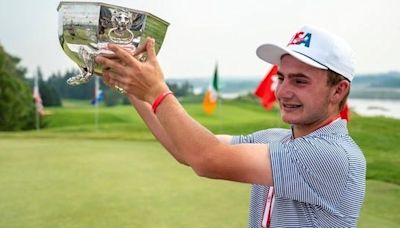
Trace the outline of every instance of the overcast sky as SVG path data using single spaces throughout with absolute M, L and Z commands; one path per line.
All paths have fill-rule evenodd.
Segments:
M 285 45 L 300 26 L 304 24 L 312 24 L 323 27 L 341 36 L 350 43 L 356 53 L 356 73 L 372 73 L 392 71 L 400 71 L 400 44 L 400 0 L 304 0 L 300 1 L 288 0 L 248 0 L 244 1 L 226 0 L 133 0 L 121 1 L 112 0 L 101 2 L 147 11 L 162 18 L 170 23 L 164 44 L 159 53 L 159 60 L 167 78 L 211 77 L 215 62 L 219 62 L 219 72 L 222 78 L 248 76 L 262 77 L 267 69 L 267 64 L 256 58 L 255 51 L 261 43 L 272 42 Z M 39 65 L 46 76 L 58 71 L 63 71 L 77 66 L 63 52 L 57 38 L 58 13 L 57 8 L 59 1 L 53 0 L 34 1 L 12 0 L 1 0 L 0 5 L 0 42 L 9 54 L 22 58 L 22 65 L 29 69 L 29 77 Z

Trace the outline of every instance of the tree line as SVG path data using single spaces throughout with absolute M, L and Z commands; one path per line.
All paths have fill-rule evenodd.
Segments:
M 94 80 L 90 80 L 89 82 L 76 86 L 71 86 L 66 83 L 67 79 L 80 73 L 75 69 L 68 70 L 63 74 L 59 73 L 53 73 L 47 80 L 43 80 L 43 76 L 39 67 L 36 73 L 39 79 L 39 87 L 42 97 L 44 106 L 61 106 L 62 99 L 70 99 L 87 100 L 89 101 L 94 98 Z M 130 104 L 129 99 L 125 96 L 105 85 L 101 79 L 100 81 L 100 88 L 104 94 L 104 104 L 107 106 L 113 106 L 119 104 Z M 177 97 L 182 97 L 193 94 L 193 86 L 188 81 L 178 82 L 166 82 Z
M 51 74 L 48 78 L 44 76 L 40 67 L 36 69 L 31 78 L 26 78 L 27 69 L 20 65 L 20 59 L 7 53 L 0 43 L 0 131 L 13 131 L 35 129 L 36 109 L 33 96 L 34 77 L 38 78 L 39 89 L 42 101 L 44 107 L 62 106 L 62 99 L 74 99 L 91 101 L 94 97 L 94 80 L 78 86 L 71 86 L 66 83 L 67 79 L 78 74 L 78 69 L 70 69 L 63 73 L 59 72 Z M 100 88 L 103 93 L 104 103 L 107 107 L 119 104 L 129 104 L 129 100 L 123 95 L 107 86 L 100 79 Z M 193 94 L 193 86 L 187 81 L 185 82 L 167 82 L 176 96 L 181 97 Z M 40 122 L 43 128 L 45 123 L 40 115 L 41 120 Z

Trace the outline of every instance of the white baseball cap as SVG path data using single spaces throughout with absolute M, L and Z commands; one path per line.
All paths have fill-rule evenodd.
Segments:
M 288 54 L 305 63 L 314 67 L 322 69 L 329 69 L 345 77 L 351 82 L 354 77 L 354 54 L 349 44 L 339 37 L 320 28 L 314 26 L 306 25 L 301 28 L 292 38 L 289 42 L 286 47 L 279 46 L 274 44 L 264 44 L 258 47 L 256 51 L 258 57 L 267 62 L 273 64 L 280 64 L 281 57 L 286 54 Z

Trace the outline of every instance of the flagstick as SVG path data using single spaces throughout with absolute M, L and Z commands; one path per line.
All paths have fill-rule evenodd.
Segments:
M 94 97 L 95 95 L 94 99 L 95 105 L 95 130 L 98 131 L 99 114 L 99 101 L 98 103 L 97 98 L 99 91 L 99 77 L 97 76 L 95 76 L 95 92 Z
M 218 98 L 217 100 L 218 104 L 217 109 L 217 113 L 219 121 L 219 132 L 220 132 L 221 132 L 222 128 L 222 117 L 221 113 L 222 103 L 222 97 L 220 92 L 219 90 L 217 94 Z M 220 134 L 221 134 L 221 133 L 218 133 Z
M 217 102 L 216 113 L 218 117 L 219 123 L 218 125 L 219 127 L 218 131 L 221 132 L 218 134 L 222 134 L 221 133 L 223 129 L 222 125 L 223 121 L 221 107 L 222 109 L 222 95 L 220 79 L 218 69 L 218 61 L 216 61 L 214 76 L 214 80 L 217 82 L 213 81 L 213 86 L 217 88 Z M 216 86 L 215 84 L 216 82 Z
M 35 115 L 35 120 L 36 130 L 39 131 L 40 131 L 40 119 L 39 112 L 36 101 L 35 102 L 35 106 L 36 110 Z M 38 90 L 39 87 L 38 86 L 38 76 L 36 73 L 34 80 L 34 90 Z M 40 93 L 38 91 L 36 92 Z
M 95 106 L 95 130 L 98 131 L 98 125 L 99 119 L 98 121 L 99 117 L 98 119 L 99 113 L 98 103 L 96 103 Z
M 36 122 L 35 120 L 36 124 L 36 130 L 39 131 L 40 131 L 40 119 L 39 114 L 36 110 Z

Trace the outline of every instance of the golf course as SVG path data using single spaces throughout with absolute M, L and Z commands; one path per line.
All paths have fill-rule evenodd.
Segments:
M 250 185 L 199 177 L 189 168 L 175 161 L 154 138 L 131 106 L 125 105 L 106 107 L 101 105 L 97 108 L 84 101 L 64 100 L 63 107 L 46 108 L 47 114 L 44 119 L 46 127 L 40 130 L 13 132 L 0 132 L 0 227 L 52 227 L 101 227 L 192 227 L 196 228 L 221 227 L 247 227 Z M 367 192 L 358 224 L 360 228 L 376 227 L 400 227 L 400 150 L 398 145 L 400 138 L 400 120 L 380 117 L 363 117 L 352 113 L 348 126 L 351 135 L 362 149 L 367 160 Z M 266 128 L 289 127 L 280 120 L 279 110 L 266 111 L 258 104 L 236 101 L 222 101 L 213 116 L 204 114 L 200 103 L 184 103 L 185 108 L 194 118 L 217 134 L 246 134 Z

